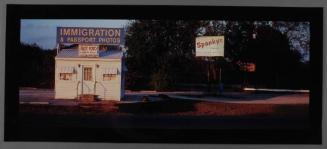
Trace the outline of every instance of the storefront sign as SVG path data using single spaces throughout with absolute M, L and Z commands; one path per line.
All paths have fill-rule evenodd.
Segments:
M 82 57 L 99 57 L 99 46 L 97 45 L 86 45 L 80 44 L 78 47 L 79 52 L 79 56 Z
M 124 32 L 123 28 L 100 28 L 80 27 L 57 27 L 57 43 L 64 43 L 85 44 L 92 44 L 113 45 L 119 45 L 123 44 L 124 36 Z
M 209 57 L 220 56 L 224 56 L 224 36 L 203 36 L 201 37 L 197 37 L 196 40 L 196 56 L 204 56 Z

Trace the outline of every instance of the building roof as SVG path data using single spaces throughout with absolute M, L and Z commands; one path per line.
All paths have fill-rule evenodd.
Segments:
M 105 50 L 100 50 L 99 53 L 99 57 L 97 58 L 102 59 L 119 59 L 123 57 L 123 52 L 119 50 L 109 50 L 103 51 Z M 83 58 L 78 55 L 78 50 L 76 49 L 63 49 L 57 54 L 56 58 Z

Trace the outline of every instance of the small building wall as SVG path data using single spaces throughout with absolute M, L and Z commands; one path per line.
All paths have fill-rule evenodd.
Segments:
M 93 94 L 98 95 L 99 98 L 105 100 L 121 100 L 124 95 L 124 87 L 122 84 L 124 79 L 124 75 L 122 67 L 122 59 L 99 59 L 97 60 L 85 58 L 85 59 L 80 58 L 76 59 L 70 58 L 59 58 L 61 59 L 56 58 L 55 83 L 55 99 L 76 99 L 79 95 L 84 94 Z M 60 80 L 60 73 L 62 67 L 72 67 L 74 70 L 71 80 Z M 112 80 L 104 81 L 103 78 L 103 74 L 105 73 L 105 69 L 109 68 L 117 68 L 117 75 Z M 83 80 L 83 67 L 92 67 L 92 81 L 87 81 Z

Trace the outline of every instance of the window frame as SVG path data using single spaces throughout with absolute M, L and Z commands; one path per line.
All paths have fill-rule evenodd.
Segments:
M 115 79 L 116 79 L 117 75 L 118 74 L 103 74 L 102 76 L 102 80 L 105 81 L 111 81 Z M 106 79 L 105 80 L 105 78 L 106 78 Z
M 72 81 L 73 79 L 73 73 L 59 73 L 59 80 L 68 81 Z M 66 79 L 67 77 L 68 75 L 68 79 Z

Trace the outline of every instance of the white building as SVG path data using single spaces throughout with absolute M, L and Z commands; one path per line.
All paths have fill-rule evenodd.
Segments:
M 76 49 L 65 49 L 59 50 L 57 55 L 55 58 L 55 99 L 79 99 L 85 95 L 95 95 L 96 98 L 100 100 L 121 100 L 124 96 L 124 88 L 125 74 L 126 68 L 124 64 L 124 56 L 122 50 L 99 50 L 99 46 L 97 46 L 96 55 L 98 56 L 90 57 L 81 56 L 80 48 Z

